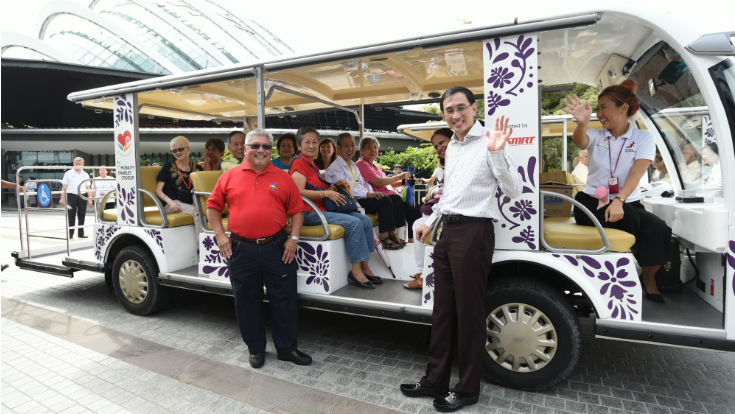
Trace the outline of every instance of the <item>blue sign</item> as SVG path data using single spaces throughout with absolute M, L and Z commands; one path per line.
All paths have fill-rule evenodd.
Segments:
M 50 187 L 47 183 L 41 183 L 38 185 L 37 194 L 38 206 L 42 208 L 47 208 L 52 207 L 52 195 Z

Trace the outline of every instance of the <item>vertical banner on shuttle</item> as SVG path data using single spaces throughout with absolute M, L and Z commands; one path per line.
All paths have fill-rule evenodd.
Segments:
M 522 193 L 519 197 L 511 199 L 499 190 L 494 196 L 501 215 L 499 222 L 495 224 L 496 249 L 535 250 L 540 248 L 539 235 L 539 188 L 538 184 L 540 143 L 540 110 L 538 82 L 537 36 L 513 35 L 484 41 L 484 96 L 485 122 L 487 127 L 493 128 L 496 118 L 502 115 L 509 117 L 513 132 L 507 144 L 522 181 Z
M 137 94 L 126 94 L 114 97 L 114 138 L 117 191 L 117 224 L 122 225 L 138 225 L 138 205 L 142 200 L 137 190 L 139 186 L 138 167 L 138 127 Z

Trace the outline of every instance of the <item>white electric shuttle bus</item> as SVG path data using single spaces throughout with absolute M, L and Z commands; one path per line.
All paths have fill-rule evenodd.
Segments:
M 256 120 L 259 127 L 268 127 L 268 116 L 337 107 L 353 113 L 361 124 L 364 105 L 395 105 L 436 98 L 455 84 L 468 87 L 484 102 L 486 123 L 501 115 L 509 116 L 515 130 L 510 150 L 523 182 L 523 194 L 514 200 L 500 193 L 486 195 L 495 199 L 503 218 L 496 223 L 496 249 L 487 295 L 487 338 L 484 368 L 489 381 L 522 389 L 542 389 L 562 380 L 574 369 L 581 352 L 580 319 L 591 318 L 597 336 L 735 351 L 735 159 L 733 149 L 735 133 L 735 50 L 730 33 L 701 34 L 668 16 L 618 10 L 603 11 L 466 30 L 299 57 L 192 72 L 71 93 L 69 99 L 91 109 L 113 112 L 117 208 L 99 212 L 89 248 L 33 255 L 27 238 L 15 256 L 18 267 L 72 276 L 75 271 L 90 270 L 103 274 L 124 307 L 135 314 L 149 314 L 158 309 L 167 286 L 231 295 L 226 264 L 222 261 L 202 208 L 220 173 L 203 171 L 192 175 L 203 229 L 197 234 L 190 214 L 165 214 L 154 192 L 157 167 L 140 166 L 138 120 L 142 115 L 187 120 Z M 633 252 L 635 237 L 621 231 L 575 225 L 571 218 L 544 218 L 544 195 L 539 182 L 542 121 L 539 102 L 545 85 L 584 83 L 600 89 L 628 78 L 636 81 L 642 108 L 632 121 L 652 134 L 670 175 L 669 191 L 649 191 L 643 203 L 669 224 L 684 256 L 681 267 L 682 291 L 665 293 L 666 305 L 645 301 Z M 434 288 L 430 246 L 426 249 L 423 291 L 409 291 L 400 285 L 417 271 L 411 246 L 387 254 L 396 277 L 374 290 L 361 290 L 347 284 L 349 265 L 341 226 L 305 226 L 297 253 L 299 304 L 309 308 L 427 324 L 431 321 Z M 681 151 L 686 143 L 699 149 L 714 142 L 718 147 L 719 161 L 688 165 Z M 375 252 L 370 266 L 385 277 L 390 274 L 383 259 Z M 688 182 L 682 179 L 689 168 L 699 169 L 701 179 Z

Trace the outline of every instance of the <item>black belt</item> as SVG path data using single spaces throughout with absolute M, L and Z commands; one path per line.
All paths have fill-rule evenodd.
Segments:
M 284 228 L 274 234 L 270 236 L 255 239 L 251 239 L 240 236 L 232 232 L 230 237 L 236 240 L 244 242 L 253 243 L 259 245 L 267 244 L 275 239 L 279 236 L 285 234 Z
M 442 216 L 444 223 L 451 224 L 457 224 L 475 222 L 491 222 L 494 220 L 491 218 L 481 217 L 477 217 L 465 216 L 457 214 L 445 214 Z

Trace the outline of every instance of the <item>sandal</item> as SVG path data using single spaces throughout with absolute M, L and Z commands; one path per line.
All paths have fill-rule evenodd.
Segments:
M 393 231 L 389 233 L 388 237 L 395 243 L 401 246 L 401 248 L 406 246 L 405 245 L 407 244 L 406 241 L 400 239 L 394 231 Z
M 389 236 L 383 239 L 380 239 L 380 243 L 382 244 L 384 249 L 389 250 L 398 250 L 403 248 L 403 246 L 399 244 L 398 244 L 394 241 Z
M 417 278 L 408 282 L 403 284 L 404 288 L 411 289 L 422 289 L 423 285 L 423 280 L 419 275 Z
M 419 279 L 421 278 L 421 274 L 423 273 L 419 272 L 413 275 L 410 275 L 411 279 Z

